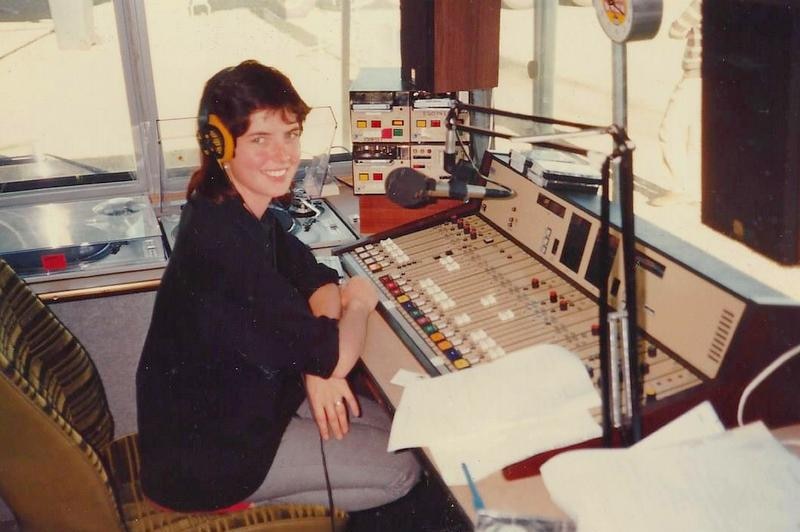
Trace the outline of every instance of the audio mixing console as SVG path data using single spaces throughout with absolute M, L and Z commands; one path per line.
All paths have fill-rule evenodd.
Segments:
M 599 198 L 583 195 L 561 197 L 539 186 L 500 156 L 492 155 L 484 168 L 492 180 L 517 191 L 513 198 L 464 206 L 363 240 L 335 251 L 349 275 L 367 275 L 380 290 L 382 314 L 431 376 L 464 370 L 527 346 L 543 343 L 559 344 L 578 355 L 597 384 L 599 376 L 599 300 L 600 272 L 604 271 L 599 245 Z M 798 303 L 637 219 L 636 264 L 640 306 L 638 310 L 644 429 L 648 432 L 704 399 L 710 399 L 727 425 L 735 418 L 735 398 L 751 377 L 783 351 L 800 341 Z M 774 382 L 755 402 L 750 413 L 777 421 L 800 420 L 799 400 L 786 404 L 787 390 L 800 367 L 789 367 L 787 376 Z M 622 275 L 620 234 L 612 219 L 609 303 L 612 308 L 624 306 L 624 279 Z

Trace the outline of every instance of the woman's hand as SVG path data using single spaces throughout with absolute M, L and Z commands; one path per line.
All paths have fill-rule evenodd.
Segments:
M 304 374 L 307 395 L 310 406 L 321 435 L 324 440 L 329 440 L 331 430 L 335 439 L 342 439 L 349 429 L 348 408 L 352 415 L 359 416 L 361 411 L 346 379 L 333 377 L 326 379 L 313 375 Z
M 369 310 L 374 309 L 378 302 L 378 294 L 372 283 L 365 277 L 356 276 L 348 280 L 341 289 L 341 303 L 344 308 L 356 302 L 364 305 Z

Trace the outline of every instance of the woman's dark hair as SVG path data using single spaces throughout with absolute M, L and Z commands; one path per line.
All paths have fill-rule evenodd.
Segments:
M 249 117 L 253 112 L 265 109 L 281 110 L 285 116 L 293 116 L 301 126 L 310 109 L 297 92 L 288 78 L 275 68 L 263 65 L 254 60 L 247 60 L 236 66 L 224 69 L 212 76 L 206 83 L 200 102 L 198 117 L 202 123 L 211 114 L 215 114 L 229 131 L 234 141 L 249 129 Z M 196 191 L 214 201 L 219 202 L 226 197 L 237 196 L 237 192 L 213 155 L 202 154 L 201 166 L 192 175 L 187 188 L 187 200 Z

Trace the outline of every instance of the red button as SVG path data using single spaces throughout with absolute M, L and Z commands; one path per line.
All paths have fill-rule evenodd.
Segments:
M 381 181 L 383 178 L 383 174 L 381 173 L 374 173 L 373 175 L 373 179 L 376 181 Z
M 441 121 L 439 120 L 431 120 L 431 127 L 441 127 Z
M 40 258 L 42 266 L 45 270 L 61 270 L 67 268 L 67 261 L 65 255 L 62 253 L 52 254 L 42 255 Z
M 380 128 L 382 124 L 380 120 L 372 120 L 371 123 L 371 127 L 374 128 Z
M 392 137 L 392 129 L 390 128 L 385 128 L 381 130 L 381 138 L 386 139 L 391 139 Z

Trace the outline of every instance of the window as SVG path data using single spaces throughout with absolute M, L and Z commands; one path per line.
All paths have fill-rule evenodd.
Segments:
M 690 8 L 691 0 L 665 1 L 661 27 L 654 39 L 627 44 L 627 115 L 629 136 L 634 142 L 635 210 L 638 217 L 668 231 L 777 290 L 800 300 L 800 266 L 783 266 L 716 232 L 700 222 L 701 118 L 700 99 L 701 85 L 696 58 L 700 44 L 696 35 L 689 34 L 696 9 Z M 504 1 L 501 17 L 500 85 L 494 92 L 494 105 L 499 108 L 603 126 L 612 123 L 612 44 L 600 27 L 592 2 L 570 0 L 557 2 Z M 610 144 L 606 138 L 573 140 L 582 147 L 607 151 Z M 510 129 L 519 134 L 532 134 L 518 124 L 496 119 L 496 127 Z M 496 148 L 504 150 L 515 146 L 505 141 L 496 141 Z M 542 6 L 538 21 L 534 6 Z M 540 36 L 528 39 L 540 27 Z
M 0 7 L 0 84 L 3 96 L 0 100 L 4 126 L 0 132 L 0 197 L 10 193 L 42 189 L 57 189 L 74 185 L 125 182 L 131 183 L 136 180 L 133 136 L 113 3 L 109 2 L 74 1 L 67 9 L 64 2 L 51 2 L 57 9 L 52 14 L 46 1 L 11 0 Z
M 307 120 L 303 140 L 304 160 L 333 146 L 349 146 L 349 86 L 361 67 L 378 66 L 400 66 L 399 37 L 399 0 L 351 0 L 350 15 L 343 11 L 345 2 L 333 0 L 279 2 L 264 0 L 242 0 L 226 2 L 194 1 L 153 2 L 146 4 L 146 18 L 159 118 L 159 133 L 164 153 L 168 190 L 184 190 L 185 180 L 169 183 L 169 178 L 185 178 L 198 163 L 195 135 L 197 108 L 205 81 L 222 68 L 236 64 L 246 59 L 254 59 L 279 69 L 290 78 L 300 94 L 314 110 Z

